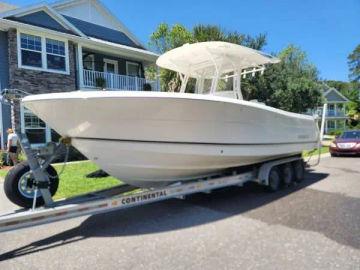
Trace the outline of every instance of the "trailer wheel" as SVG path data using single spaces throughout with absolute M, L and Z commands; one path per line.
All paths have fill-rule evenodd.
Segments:
M 31 208 L 33 203 L 33 199 L 35 195 L 35 189 L 33 185 L 34 178 L 30 170 L 29 164 L 25 161 L 20 163 L 11 169 L 8 173 L 5 178 L 4 185 L 4 190 L 7 197 L 10 201 L 17 205 L 21 207 L 27 208 Z M 50 165 L 46 169 L 49 176 L 49 189 L 52 196 L 55 194 L 58 188 L 59 180 L 56 170 Z M 37 197 L 37 201 L 36 206 L 40 206 L 44 204 L 44 201 L 39 192 L 38 191 Z
M 270 171 L 269 174 L 267 190 L 271 192 L 274 192 L 278 190 L 279 190 L 281 182 L 279 171 L 277 167 L 273 167 Z
M 285 163 L 281 168 L 281 172 L 282 182 L 284 186 L 288 186 L 293 182 L 294 178 L 294 171 L 293 167 L 291 163 Z
M 304 179 L 305 173 L 305 168 L 303 160 L 293 161 L 294 174 L 294 178 L 295 182 L 299 183 L 300 182 Z

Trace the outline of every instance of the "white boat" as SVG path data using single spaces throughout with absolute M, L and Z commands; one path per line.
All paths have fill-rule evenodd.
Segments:
M 155 186 L 211 174 L 229 168 L 258 163 L 268 160 L 298 153 L 316 147 L 319 131 L 313 117 L 279 110 L 254 101 L 243 101 L 240 85 L 242 76 L 263 71 L 266 65 L 276 63 L 278 59 L 254 50 L 237 45 L 221 42 L 204 42 L 180 47 L 170 51 L 159 57 L 157 65 L 178 72 L 182 82 L 181 91 L 177 93 L 169 92 L 87 91 L 34 95 L 23 98 L 23 104 L 63 136 L 72 137 L 72 143 L 77 149 L 111 175 L 129 184 L 139 186 Z M 195 93 L 186 93 L 186 88 L 190 81 L 190 78 L 196 78 Z

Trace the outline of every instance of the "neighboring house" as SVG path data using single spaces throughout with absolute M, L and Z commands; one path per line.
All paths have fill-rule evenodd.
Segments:
M 323 96 L 327 105 L 327 109 L 325 121 L 325 135 L 333 131 L 340 130 L 342 131 L 346 129 L 346 122 L 347 118 L 346 111 L 346 105 L 349 101 L 345 96 L 340 93 L 337 89 L 333 88 L 329 88 L 323 92 Z M 319 117 L 319 126 L 320 124 L 323 108 L 319 107 L 316 111 Z
M 99 0 L 69 0 L 56 2 L 50 5 L 43 3 L 22 8 L 16 8 L 2 4 L 8 11 L 0 14 L 0 88 L 17 89 L 33 94 L 105 88 L 109 90 L 143 90 L 146 83 L 151 85 L 152 90 L 158 90 L 159 86 L 158 82 L 145 80 L 145 66 L 154 65 L 158 55 L 147 50 L 138 40 Z M 37 146 L 58 138 L 58 134 L 28 110 L 15 103 L 11 110 L 11 124 L 19 132 L 26 132 L 33 146 Z M 3 104 L 0 129 L 2 135 L 10 124 L 10 108 Z M 1 145 L 3 148 L 6 136 L 2 136 Z

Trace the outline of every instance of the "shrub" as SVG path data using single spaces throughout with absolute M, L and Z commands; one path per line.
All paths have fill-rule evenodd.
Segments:
M 152 89 L 151 85 L 149 83 L 145 83 L 143 86 L 143 90 L 146 91 L 151 91 Z
M 8 153 L 6 151 L 0 150 L 0 167 L 7 166 L 12 166 L 12 163 L 9 157 L 8 158 Z
M 104 78 L 100 77 L 98 78 L 96 78 L 95 83 L 96 83 L 96 87 L 103 89 L 107 88 L 106 87 L 106 80 Z
M 341 130 L 333 130 L 329 132 L 329 135 L 339 136 L 344 132 Z

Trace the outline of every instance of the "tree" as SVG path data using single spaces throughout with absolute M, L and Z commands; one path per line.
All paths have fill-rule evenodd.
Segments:
M 228 32 L 222 29 L 218 26 L 208 25 L 204 25 L 200 24 L 195 26 L 192 31 L 194 38 L 195 42 L 216 41 L 222 41 L 241 45 L 249 47 L 257 50 L 261 50 L 266 44 L 266 34 L 260 34 L 257 36 L 253 37 L 249 35 L 245 35 L 237 32 Z
M 349 73 L 350 71 L 349 79 L 355 81 L 360 82 L 360 43 L 348 57 Z
M 270 106 L 289 111 L 300 113 L 306 112 L 308 109 L 312 109 L 320 105 L 322 101 L 321 85 L 318 81 L 318 72 L 315 66 L 309 63 L 305 52 L 294 46 L 290 45 L 277 55 L 282 62 L 271 66 L 264 72 L 263 76 L 257 76 L 244 83 L 244 91 L 247 99 L 256 99 Z
M 161 54 L 165 53 L 167 51 L 181 46 L 187 43 L 193 43 L 194 41 L 192 33 L 183 26 L 179 24 L 175 24 L 175 25 L 171 27 L 165 23 L 161 23 L 158 27 L 155 32 L 151 35 L 150 40 L 150 46 L 156 51 Z M 160 72 L 160 79 L 165 90 L 172 91 L 179 91 L 181 84 L 180 80 L 178 77 L 177 73 L 169 70 L 161 69 Z

